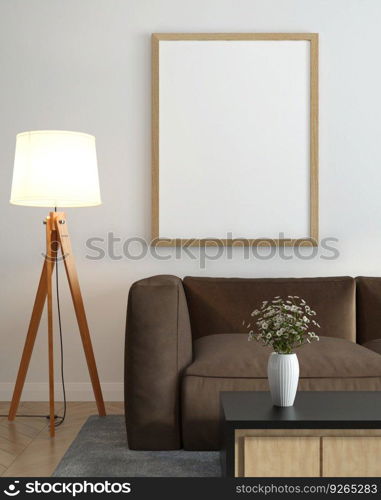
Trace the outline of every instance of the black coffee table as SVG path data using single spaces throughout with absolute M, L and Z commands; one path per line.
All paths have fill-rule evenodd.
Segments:
M 381 393 L 360 391 L 352 392 L 311 392 L 298 392 L 294 407 L 282 408 L 272 406 L 270 392 L 221 392 L 221 428 L 223 445 L 221 455 L 224 474 L 230 477 L 345 477 L 353 476 L 362 477 L 381 477 Z

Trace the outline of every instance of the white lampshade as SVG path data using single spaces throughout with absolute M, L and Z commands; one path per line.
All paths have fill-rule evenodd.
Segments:
M 86 133 L 48 130 L 49 131 L 31 131 L 18 134 L 16 138 L 16 147 L 12 186 L 10 204 L 45 207 L 77 207 L 92 206 L 101 204 L 95 142 L 95 137 Z

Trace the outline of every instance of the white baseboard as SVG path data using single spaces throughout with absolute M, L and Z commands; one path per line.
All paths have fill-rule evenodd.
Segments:
M 93 401 L 94 397 L 91 383 L 69 383 L 65 383 L 67 400 L 70 401 Z M 22 395 L 22 401 L 48 401 L 49 398 L 48 383 L 25 383 L 24 389 Z M 124 383 L 101 383 L 103 395 L 105 401 L 124 401 Z M 0 383 L 0 401 L 9 401 L 11 400 L 14 387 L 14 383 Z M 55 401 L 62 401 L 62 387 L 60 383 L 56 381 L 55 386 Z

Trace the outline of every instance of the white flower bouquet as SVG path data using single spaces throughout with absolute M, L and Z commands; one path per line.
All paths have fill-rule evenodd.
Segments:
M 278 296 L 271 301 L 263 301 L 261 308 L 254 310 L 251 314 L 252 319 L 248 322 L 243 323 L 249 331 L 249 340 L 255 340 L 260 342 L 266 346 L 270 346 L 277 354 L 291 354 L 295 348 L 312 341 L 317 341 L 320 339 L 312 329 L 321 327 L 313 317 L 316 316 L 316 312 L 309 307 L 304 299 L 302 299 L 297 296 L 288 296 L 286 300 Z

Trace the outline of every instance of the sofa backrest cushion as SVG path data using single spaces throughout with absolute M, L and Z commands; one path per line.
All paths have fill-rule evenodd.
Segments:
M 190 317 L 193 340 L 208 335 L 227 333 L 243 333 L 248 331 L 241 323 L 250 318 L 250 314 L 254 309 L 259 307 L 264 300 L 271 300 L 276 296 L 296 295 L 304 299 L 317 314 L 316 318 L 322 327 L 316 332 L 324 336 L 342 338 L 352 341 L 356 341 L 355 294 L 355 280 L 350 277 L 257 279 L 235 278 L 218 278 L 186 277 L 183 281 Z
M 356 280 L 357 326 L 357 342 L 361 344 L 377 339 L 381 339 L 381 278 L 377 277 L 357 277 Z

